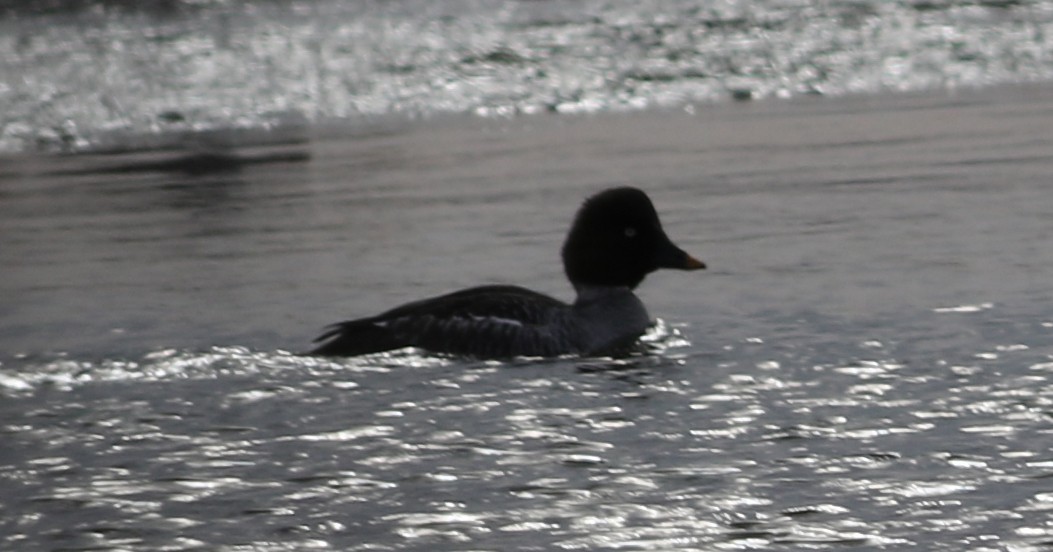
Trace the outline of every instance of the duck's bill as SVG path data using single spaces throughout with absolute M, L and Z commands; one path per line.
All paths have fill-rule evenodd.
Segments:
M 685 259 L 682 268 L 686 270 L 693 270 L 704 269 L 706 268 L 706 264 L 700 260 L 690 255 L 685 253 Z
M 705 263 L 682 250 L 671 242 L 667 242 L 665 246 L 661 248 L 657 251 L 656 264 L 658 268 L 689 270 L 697 270 L 706 268 Z

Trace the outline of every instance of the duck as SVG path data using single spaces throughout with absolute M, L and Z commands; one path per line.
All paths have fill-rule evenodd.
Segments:
M 602 191 L 586 199 L 577 212 L 562 248 L 563 269 L 577 296 L 571 304 L 542 293 L 514 285 L 484 285 L 407 303 L 377 315 L 334 323 L 312 342 L 317 344 L 308 355 L 350 357 L 412 347 L 436 354 L 483 359 L 499 359 L 519 357 L 604 356 L 631 348 L 653 323 L 645 306 L 634 292 L 648 274 L 659 269 L 701 270 L 707 265 L 673 243 L 664 230 L 652 201 L 644 191 L 634 187 L 617 187 Z

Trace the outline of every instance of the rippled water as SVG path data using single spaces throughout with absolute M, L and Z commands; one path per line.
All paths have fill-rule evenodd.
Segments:
M 1047 86 L 944 95 L 863 97 L 711 106 L 692 115 L 672 112 L 368 127 L 351 136 L 200 153 L 171 151 L 96 156 L 7 158 L 0 170 L 0 548 L 15 550 L 510 550 L 597 549 L 642 550 L 810 549 L 1041 550 L 1053 545 L 1053 311 L 1053 215 L 1049 187 L 1053 94 Z M 649 190 L 672 238 L 711 265 L 707 272 L 655 274 L 639 292 L 661 324 L 652 335 L 651 352 L 623 359 L 524 360 L 502 364 L 427 357 L 407 351 L 368 358 L 327 360 L 296 356 L 324 324 L 467 285 L 506 281 L 568 297 L 556 260 L 565 227 L 581 199 L 598 188 L 629 182 Z
M 383 115 L 420 116 L 459 112 L 503 116 L 544 112 L 602 112 L 673 106 L 730 98 L 782 97 L 970 87 L 1053 80 L 1053 0 L 822 1 L 788 0 L 719 1 L 661 0 L 545 2 L 498 0 L 439 2 L 413 0 L 317 1 L 177 0 L 8 2 L 0 10 L 0 151 L 139 149 L 145 144 L 179 142 L 184 134 L 209 129 L 270 129 L 368 119 Z
M 159 351 L 134 362 L 105 361 L 76 371 L 51 363 L 53 384 L 9 394 L 4 403 L 5 545 L 14 548 L 190 549 L 201 545 L 270 550 L 538 549 L 685 549 L 918 548 L 933 550 L 1042 548 L 1053 538 L 1047 519 L 1053 500 L 1049 443 L 1053 361 L 1020 342 L 1047 342 L 1052 325 L 1017 323 L 1014 331 L 985 336 L 994 348 L 929 351 L 903 343 L 794 340 L 778 335 L 724 341 L 716 350 L 673 348 L 659 354 L 629 359 L 479 364 L 402 355 L 334 362 L 222 347 L 200 354 Z M 922 326 L 994 330 L 982 307 L 976 313 L 920 314 Z

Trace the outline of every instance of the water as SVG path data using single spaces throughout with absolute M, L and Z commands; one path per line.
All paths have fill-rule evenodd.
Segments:
M 1052 543 L 1053 317 L 1050 312 L 1053 216 L 1047 195 L 1053 92 L 1042 86 L 946 94 L 900 95 L 714 105 L 690 114 L 677 110 L 594 116 L 376 124 L 342 136 L 268 136 L 269 145 L 219 150 L 209 156 L 181 150 L 112 155 L 8 158 L 0 182 L 0 297 L 0 494 L 0 548 L 24 550 L 296 550 L 809 549 L 1040 550 Z M 652 352 L 632 357 L 491 363 L 427 357 L 410 351 L 369 358 L 330 360 L 295 356 L 326 323 L 460 287 L 491 282 L 517 283 L 568 298 L 557 261 L 562 236 L 581 198 L 603 187 L 630 182 L 650 191 L 672 239 L 711 265 L 705 273 L 656 273 L 641 286 L 641 296 L 662 323 L 651 336 Z
M 735 98 L 759 98 L 964 88 L 1053 80 L 1053 0 L 822 1 L 791 0 L 715 1 L 656 0 L 557 2 L 486 0 L 465 2 L 391 1 L 108 0 L 80 1 L 0 3 L 0 151 L 80 151 L 94 149 L 139 149 L 145 145 L 178 142 L 200 130 L 227 129 L 263 130 L 344 121 L 355 123 L 383 116 L 428 117 L 446 113 L 471 113 L 485 116 L 637 110 Z
M 1047 2 L 847 3 L 554 3 L 270 2 L 69 3 L 57 0 L 0 9 L 0 245 L 0 550 L 902 550 L 1042 551 L 1053 545 L 1053 312 L 1053 202 L 1049 201 L 1053 91 L 1048 82 L 1051 9 Z M 605 187 L 629 184 L 648 190 L 673 240 L 711 266 L 706 272 L 652 274 L 638 292 L 660 324 L 647 336 L 650 351 L 632 357 L 472 362 L 405 351 L 354 360 L 299 357 L 325 324 L 471 285 L 512 282 L 568 299 L 557 251 L 581 199 Z M 719 102 L 747 93 L 761 102 Z

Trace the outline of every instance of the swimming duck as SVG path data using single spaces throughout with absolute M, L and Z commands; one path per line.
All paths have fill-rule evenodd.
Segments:
M 576 300 L 570 304 L 538 292 L 512 285 L 485 285 L 408 303 L 378 315 L 333 324 L 314 341 L 319 344 L 310 354 L 324 356 L 353 356 L 409 347 L 418 347 L 431 352 L 482 358 L 506 358 L 520 356 L 600 355 L 622 350 L 633 343 L 653 324 L 644 305 L 633 291 L 648 274 L 660 268 L 688 270 L 705 269 L 705 264 L 676 246 L 665 234 L 651 200 L 643 191 L 628 186 L 605 190 L 587 199 L 579 210 L 561 251 L 565 274 L 576 291 Z

